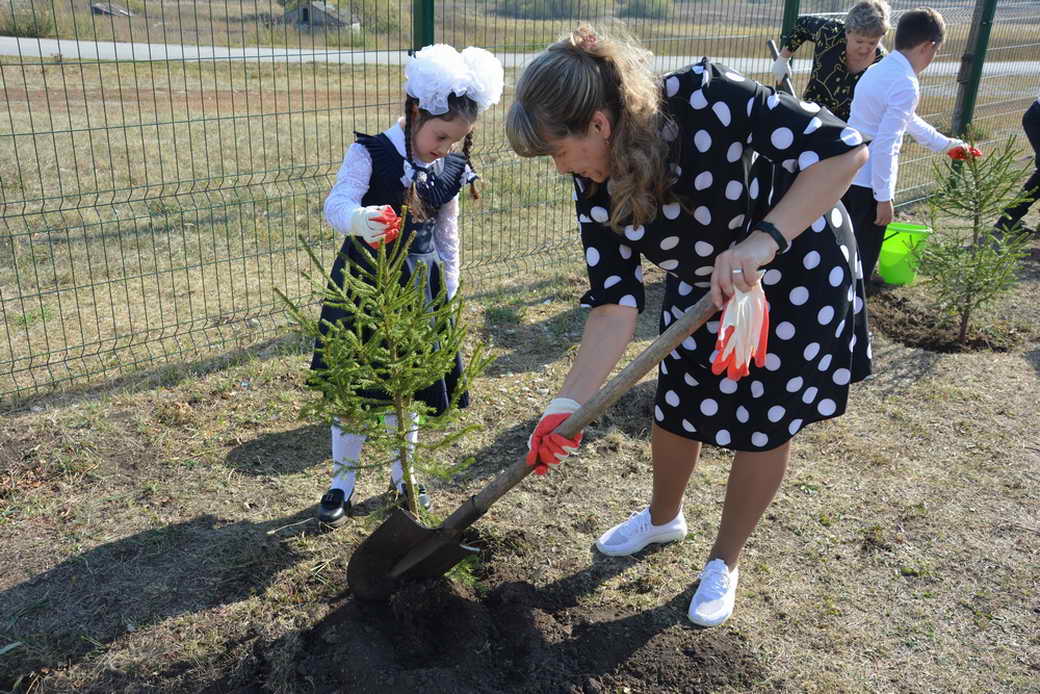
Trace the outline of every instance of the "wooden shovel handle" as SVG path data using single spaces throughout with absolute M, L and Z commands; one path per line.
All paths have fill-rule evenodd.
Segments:
M 661 334 L 641 353 L 582 406 L 556 428 L 555 432 L 572 439 L 591 422 L 605 411 L 693 332 L 697 330 L 718 311 L 712 302 L 710 294 L 706 294 L 680 318 Z M 443 522 L 441 528 L 448 530 L 460 530 L 469 526 L 485 513 L 492 504 L 533 471 L 534 467 L 526 464 L 526 455 L 504 470 L 475 495 L 468 500 Z

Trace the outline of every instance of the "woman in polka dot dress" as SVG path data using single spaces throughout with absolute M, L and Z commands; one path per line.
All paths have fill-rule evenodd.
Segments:
M 715 319 L 686 339 L 660 366 L 652 432 L 653 492 L 649 506 L 601 535 L 596 546 L 607 555 L 628 555 L 652 543 L 684 538 L 683 494 L 704 442 L 735 450 L 720 528 L 689 609 L 690 619 L 700 626 L 718 625 L 732 614 L 740 552 L 784 476 L 792 438 L 804 425 L 844 413 L 849 385 L 869 374 L 870 360 L 862 279 L 852 231 L 838 200 L 867 156 L 860 134 L 814 104 L 800 102 L 708 60 L 660 78 L 649 72 L 649 54 L 630 39 L 608 39 L 585 25 L 538 56 L 521 75 L 506 126 L 511 145 L 522 156 L 551 155 L 560 172 L 574 175 L 575 197 L 590 282 L 581 304 L 590 308 L 579 352 L 558 396 L 550 403 L 531 438 L 529 461 L 556 463 L 579 444 L 550 432 L 598 390 L 625 350 L 644 302 L 641 260 L 652 262 L 668 272 L 660 325 L 662 330 L 709 291 L 720 309 L 735 288 L 749 291 L 760 274 L 771 317 L 765 365 L 737 382 L 710 370 L 719 323 Z M 769 189 L 754 175 L 758 155 L 797 175 L 786 194 Z

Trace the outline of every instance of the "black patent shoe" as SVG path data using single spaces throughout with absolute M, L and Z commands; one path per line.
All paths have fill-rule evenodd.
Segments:
M 338 527 L 347 521 L 351 508 L 351 498 L 346 497 L 342 489 L 329 489 L 321 498 L 318 509 L 317 516 L 319 522 L 332 527 Z
M 427 492 L 425 485 L 421 484 L 415 484 L 414 486 L 418 494 L 418 498 L 419 506 L 426 510 L 430 509 L 432 505 Z M 402 485 L 401 489 L 393 488 L 393 491 L 398 495 L 397 505 L 407 511 L 410 507 L 407 490 L 407 486 Z

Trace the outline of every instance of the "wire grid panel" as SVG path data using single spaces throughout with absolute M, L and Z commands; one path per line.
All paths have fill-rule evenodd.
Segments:
M 409 0 L 343 0 L 338 4 L 318 2 L 126 0 L 121 4 L 0 0 L 0 36 L 0 68 L 5 108 L 0 114 L 0 207 L 0 396 L 18 398 L 39 391 L 85 384 L 230 354 L 255 353 L 286 334 L 286 319 L 273 288 L 306 303 L 314 294 L 307 270 L 320 282 L 341 240 L 323 224 L 321 207 L 354 131 L 377 133 L 392 124 L 402 110 L 401 72 L 413 31 Z M 763 42 L 778 35 L 783 15 L 783 0 L 615 3 L 598 0 L 447 0 L 436 3 L 435 40 L 489 48 L 504 60 L 508 84 L 501 104 L 481 117 L 474 160 L 487 185 L 481 202 L 463 201 L 464 279 L 470 290 L 531 281 L 573 261 L 578 252 L 569 185 L 547 159 L 521 160 L 507 147 L 502 120 L 524 61 L 580 21 L 621 22 L 655 52 L 658 71 L 675 69 L 708 55 L 762 80 L 771 66 Z M 1009 27 L 1000 49 L 1020 62 L 1035 59 L 1037 51 L 1019 16 L 1036 16 L 1035 3 L 1002 2 L 997 17 Z M 955 71 L 926 79 L 922 113 L 938 126 L 949 122 Z M 971 4 L 942 9 L 952 29 L 940 61 L 958 62 L 971 17 Z M 312 248 L 326 267 L 310 269 L 303 246 Z M 909 189 L 927 181 L 906 170 Z M 990 93 L 1007 100 L 1006 83 Z M 642 16 L 617 17 L 640 6 Z M 994 101 L 979 97 L 983 112 Z
M 0 132 L 0 158 L 4 160 L 0 241 L 0 394 L 16 396 L 162 365 L 251 347 L 284 332 L 285 316 L 273 288 L 307 301 L 313 290 L 302 274 L 308 262 L 302 246 L 310 244 L 329 265 L 337 239 L 322 223 L 321 204 L 354 130 L 380 131 L 399 110 L 401 51 L 411 41 L 410 2 L 363 2 L 345 9 L 319 2 L 285 6 L 269 1 L 215 3 L 175 2 L 82 5 L 54 2 L 0 6 L 0 34 L 24 33 L 23 39 L 1 39 L 0 75 L 6 107 Z

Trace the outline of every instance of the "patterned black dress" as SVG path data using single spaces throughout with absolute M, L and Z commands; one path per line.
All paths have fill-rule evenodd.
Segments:
M 746 237 L 750 223 L 764 214 L 773 192 L 757 175 L 764 156 L 789 173 L 806 168 L 820 160 L 847 152 L 862 143 L 860 134 L 818 106 L 782 95 L 717 63 L 705 62 L 664 77 L 665 109 L 675 122 L 662 133 L 675 143 L 676 192 L 686 203 L 665 204 L 651 224 L 625 227 L 621 235 L 606 227 L 611 203 L 606 184 L 592 188 L 588 180 L 575 176 L 575 197 L 590 284 L 581 304 L 591 307 L 614 303 L 644 309 L 641 257 L 668 271 L 660 324 L 661 331 L 708 292 L 716 255 Z M 792 242 L 790 249 L 764 268 L 763 287 L 770 306 L 769 346 L 765 364 L 737 382 L 710 372 L 718 326 L 717 317 L 684 341 L 660 366 L 654 420 L 664 429 L 681 436 L 737 450 L 762 451 L 781 445 L 808 423 L 840 415 L 845 409 L 849 384 L 870 374 L 870 356 L 862 278 L 848 216 L 838 204 Z
M 844 21 L 804 15 L 797 18 L 790 34 L 781 38 L 781 47 L 795 52 L 806 40 L 814 43 L 813 64 L 808 83 L 802 97 L 807 101 L 814 102 L 826 108 L 843 121 L 848 121 L 855 87 L 865 70 L 858 73 L 851 73 L 846 62 L 846 31 Z M 885 52 L 879 44 L 873 63 L 884 58 Z
M 452 153 L 416 173 L 416 190 L 428 214 L 426 220 L 419 222 L 409 215 L 406 228 L 398 240 L 387 245 L 388 250 L 414 236 L 400 281 L 402 285 L 410 282 L 419 263 L 424 263 L 428 269 L 426 288 L 427 301 L 432 302 L 443 285 L 442 263 L 434 243 L 434 232 L 437 211 L 458 194 L 468 175 L 466 157 L 457 153 Z M 404 159 L 386 134 L 372 136 L 356 133 L 357 142 L 367 149 L 372 161 L 372 173 L 367 192 L 360 202 L 364 206 L 390 204 L 399 215 L 404 199 L 405 189 L 402 182 Z M 450 372 L 415 395 L 439 415 L 446 410 L 457 387 L 462 370 L 461 356 L 456 355 L 455 366 Z M 330 286 L 342 286 L 345 269 L 356 275 L 359 267 L 372 269 L 368 251 L 355 245 L 353 236 L 347 236 L 335 261 L 330 276 Z M 324 334 L 324 320 L 350 325 L 352 314 L 340 306 L 324 303 L 320 317 Z M 321 370 L 325 369 L 323 342 L 320 338 L 316 341 L 311 367 L 315 372 L 311 379 L 320 378 Z M 358 390 L 365 397 L 386 399 L 387 395 L 379 390 Z M 459 407 L 467 407 L 469 403 L 468 393 L 462 393 L 458 402 Z

